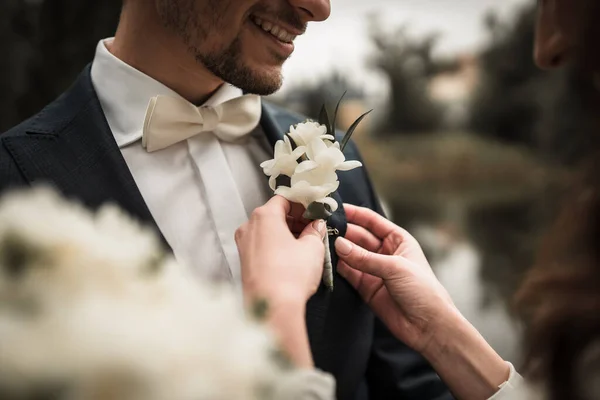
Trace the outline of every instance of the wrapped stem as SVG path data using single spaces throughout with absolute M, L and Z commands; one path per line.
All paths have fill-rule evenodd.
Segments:
M 333 292 L 334 288 L 333 277 L 333 270 L 332 259 L 330 249 L 330 245 L 329 234 L 327 233 L 324 238 L 323 243 L 324 241 L 325 253 L 324 263 L 323 278 L 323 283 L 329 291 Z

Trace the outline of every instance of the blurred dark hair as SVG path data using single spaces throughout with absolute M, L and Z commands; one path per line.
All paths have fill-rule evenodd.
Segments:
M 517 296 L 517 305 L 527 322 L 526 362 L 525 369 L 529 379 L 544 385 L 551 400 L 589 400 L 585 396 L 585 388 L 580 387 L 582 382 L 583 362 L 586 356 L 600 341 L 600 150 L 595 148 L 589 160 L 582 163 L 581 172 L 566 199 L 563 211 L 543 242 L 535 265 Z M 580 73 L 593 75 L 593 71 L 600 71 L 600 55 L 596 48 L 600 38 L 600 4 L 595 0 L 589 0 L 589 20 L 585 25 L 577 68 Z M 600 100 L 594 112 L 600 115 Z

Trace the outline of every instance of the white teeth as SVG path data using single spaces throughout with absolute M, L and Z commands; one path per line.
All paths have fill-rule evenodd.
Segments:
M 263 20 L 257 17 L 253 17 L 253 21 L 260 27 L 265 31 L 270 33 L 275 37 L 281 41 L 289 43 L 293 42 L 296 36 L 288 32 L 283 28 L 272 23 L 267 21 L 263 21 Z

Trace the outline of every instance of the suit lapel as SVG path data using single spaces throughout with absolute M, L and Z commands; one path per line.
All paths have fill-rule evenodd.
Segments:
M 3 137 L 2 142 L 13 157 L 22 173 L 30 184 L 39 183 L 49 183 L 69 198 L 79 201 L 91 209 L 96 209 L 106 203 L 117 204 L 135 218 L 159 230 L 143 199 L 112 135 L 91 81 L 90 66 L 88 66 L 80 76 L 71 89 L 26 124 L 22 135 Z

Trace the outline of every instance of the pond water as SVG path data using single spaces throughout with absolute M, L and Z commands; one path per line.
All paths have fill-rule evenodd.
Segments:
M 438 278 L 448 291 L 459 309 L 468 320 L 479 330 L 482 335 L 503 358 L 516 364 L 521 361 L 520 340 L 520 330 L 518 324 L 508 313 L 505 301 L 499 293 L 488 287 L 482 280 L 482 258 L 473 245 L 465 241 L 452 244 L 442 257 L 437 258 L 432 264 Z

